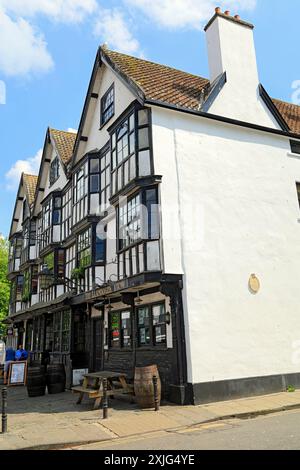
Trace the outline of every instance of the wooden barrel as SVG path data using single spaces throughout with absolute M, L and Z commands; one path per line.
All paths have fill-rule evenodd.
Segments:
M 136 400 L 138 404 L 141 408 L 150 408 L 154 407 L 154 397 L 153 376 L 156 376 L 158 380 L 158 388 L 159 404 L 161 399 L 161 382 L 159 376 L 158 369 L 156 365 L 150 365 L 152 366 L 140 367 L 135 367 L 134 385 L 134 389 Z
M 40 365 L 33 365 L 35 366 L 30 366 L 28 367 L 27 376 L 27 392 L 29 397 L 34 397 L 41 396 L 45 395 L 46 386 L 46 382 L 45 367 Z
M 47 366 L 46 382 L 47 384 L 48 393 L 51 394 L 61 393 L 65 391 L 66 381 L 66 377 L 65 368 L 63 364 L 51 364 Z

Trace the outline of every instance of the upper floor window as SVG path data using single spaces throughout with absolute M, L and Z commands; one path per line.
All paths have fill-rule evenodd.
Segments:
M 59 225 L 61 222 L 61 207 L 62 203 L 61 196 L 56 196 L 55 198 L 54 196 L 53 212 L 52 219 L 53 225 Z
M 101 152 L 100 159 L 100 200 L 101 210 L 105 210 L 109 204 L 110 190 L 110 150 L 108 146 Z
M 126 199 L 124 203 L 120 204 L 118 212 L 118 227 L 119 251 L 130 246 L 142 239 L 149 240 L 157 240 L 159 237 L 159 210 L 157 188 L 154 187 L 143 190 L 131 198 L 130 199 Z
M 113 131 L 111 135 L 112 171 L 112 195 L 119 191 L 137 176 L 147 176 L 152 174 L 151 153 L 150 122 L 150 110 L 146 108 L 135 109 L 120 123 L 113 127 Z
M 80 234 L 79 233 L 78 240 L 77 251 L 78 261 L 78 265 L 80 268 L 84 268 L 91 265 L 91 228 L 89 228 L 84 232 Z
M 54 184 L 54 183 L 59 177 L 59 161 L 58 157 L 55 157 L 51 163 L 50 168 L 49 180 L 50 186 Z
M 292 153 L 299 154 L 300 154 L 300 142 L 298 141 L 296 141 L 290 140 L 291 149 Z
M 104 95 L 101 100 L 101 126 L 105 125 L 110 119 L 114 114 L 114 85 L 112 85 L 109 89 Z
M 297 192 L 298 198 L 299 206 L 300 208 L 300 183 L 296 183 Z

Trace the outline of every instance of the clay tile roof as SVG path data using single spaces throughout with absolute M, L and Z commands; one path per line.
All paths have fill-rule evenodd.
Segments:
M 104 47 L 103 52 L 113 63 L 117 70 L 132 80 L 143 92 L 147 99 L 165 102 L 173 105 L 180 106 L 196 110 L 199 110 L 199 106 L 203 92 L 210 85 L 209 80 L 163 65 L 158 64 L 109 50 Z
M 36 189 L 37 186 L 38 176 L 34 175 L 31 175 L 23 173 L 23 182 L 26 194 L 27 194 L 29 207 L 34 202 Z
M 293 133 L 300 134 L 300 106 L 275 99 L 273 99 L 273 101 L 278 110 L 284 118 L 290 129 Z
M 210 84 L 209 80 L 202 77 L 193 75 L 167 66 L 158 64 L 112 51 L 102 46 L 101 51 L 108 59 L 116 70 L 131 80 L 144 93 L 146 100 L 154 100 L 181 107 L 185 107 L 194 110 L 200 110 L 202 101 L 210 90 Z M 273 99 L 275 105 L 290 128 L 293 133 L 300 134 L 300 106 Z
M 70 161 L 72 157 L 73 151 L 74 146 L 77 134 L 75 133 L 57 130 L 55 129 L 50 129 L 51 135 L 55 142 L 56 148 L 64 164 L 67 165 Z

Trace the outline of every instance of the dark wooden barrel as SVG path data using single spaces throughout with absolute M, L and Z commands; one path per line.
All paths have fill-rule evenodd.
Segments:
M 53 394 L 60 393 L 65 391 L 66 381 L 66 377 L 65 368 L 63 364 L 51 364 L 47 366 L 47 369 L 46 380 L 48 392 L 49 394 Z
M 134 389 L 136 400 L 138 404 L 141 408 L 150 408 L 154 407 L 154 397 L 153 376 L 156 376 L 158 379 L 158 386 L 159 404 L 161 399 L 161 383 L 159 375 L 157 365 L 150 365 L 152 366 L 140 367 L 135 367 L 134 385 Z
M 27 392 L 29 397 L 34 397 L 41 396 L 45 395 L 46 385 L 46 380 L 45 367 L 40 365 L 33 365 L 35 366 L 29 365 L 27 373 L 27 383 L 26 381 L 27 388 Z

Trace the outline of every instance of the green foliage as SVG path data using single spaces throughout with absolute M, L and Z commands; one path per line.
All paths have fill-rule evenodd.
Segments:
M 8 243 L 6 239 L 0 238 L 0 334 L 3 334 L 5 331 L 5 325 L 1 322 L 7 317 L 8 313 L 9 302 L 10 288 L 10 284 L 7 280 L 8 260 Z
M 83 267 L 79 267 L 81 268 L 74 268 L 72 271 L 71 275 L 71 279 L 79 280 L 84 278 L 85 271 Z
M 287 392 L 291 392 L 289 393 L 294 392 L 296 391 L 296 390 L 294 386 L 290 385 L 287 387 Z

